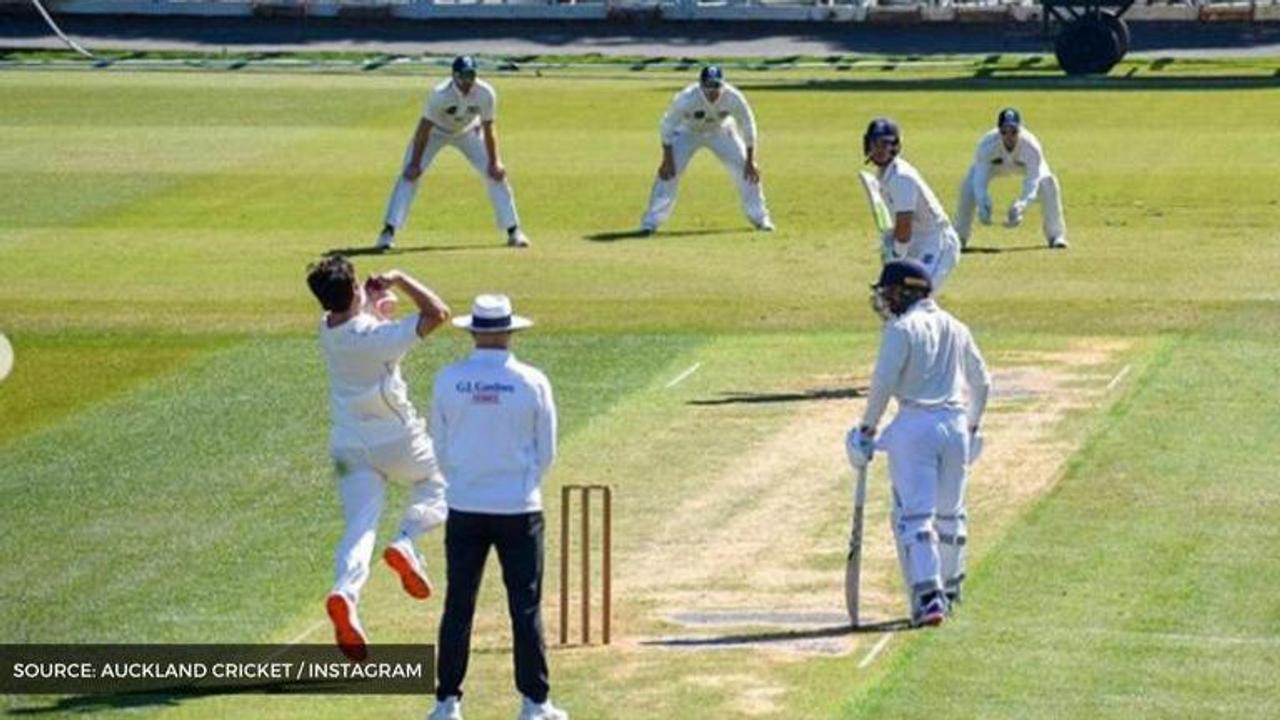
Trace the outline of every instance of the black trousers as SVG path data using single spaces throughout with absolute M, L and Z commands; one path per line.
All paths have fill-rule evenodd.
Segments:
M 477 598 L 490 547 L 496 548 L 503 575 L 514 642 L 513 652 L 515 683 L 520 693 L 537 703 L 545 702 L 549 693 L 547 656 L 541 612 L 541 591 L 544 562 L 544 518 L 541 512 L 511 515 L 464 512 L 450 508 L 446 527 L 447 588 L 444 613 L 439 631 L 437 699 L 462 695 L 462 686 L 469 662 L 471 634 Z

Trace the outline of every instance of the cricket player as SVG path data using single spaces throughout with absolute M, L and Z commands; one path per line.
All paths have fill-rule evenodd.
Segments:
M 507 244 L 512 247 L 524 248 L 530 245 L 528 237 L 522 232 L 506 170 L 500 159 L 496 127 L 497 94 L 492 86 L 477 78 L 477 65 L 471 56 L 459 56 L 452 62 L 452 78 L 436 86 L 427 98 L 422 115 L 405 154 L 401 174 L 396 183 L 386 212 L 383 229 L 377 241 L 377 248 L 384 251 L 393 247 L 396 232 L 404 225 L 419 185 L 420 178 L 443 147 L 452 146 L 461 152 L 485 181 L 498 226 L 505 231 Z
M 932 290 L 937 293 L 959 260 L 960 245 L 956 233 L 936 196 L 917 169 L 900 156 L 902 144 L 901 135 L 897 124 L 888 118 L 876 118 L 868 126 L 863 137 L 863 150 L 865 159 L 875 165 L 883 198 L 893 216 L 893 227 L 882 236 L 882 255 L 885 260 L 912 259 L 924 266 L 929 274 Z
M 449 485 L 447 495 L 449 510 L 445 540 L 448 580 L 444 612 L 439 631 L 437 703 L 428 720 L 460 720 L 464 678 L 468 669 L 473 618 L 484 569 L 491 548 L 495 550 L 502 570 L 512 631 L 515 683 L 523 699 L 519 720 L 567 720 L 567 714 L 549 701 L 549 674 L 541 611 L 541 593 L 545 551 L 541 483 L 555 458 L 557 417 L 551 386 L 543 372 L 518 360 L 509 349 L 513 334 L 531 326 L 533 322 L 514 313 L 506 295 L 480 295 L 475 299 L 471 313 L 452 322 L 470 333 L 475 347 L 470 356 L 439 371 L 434 384 L 430 429 Z
M 447 520 L 445 485 L 424 423 L 408 398 L 399 363 L 404 355 L 449 318 L 449 308 L 435 293 L 415 279 L 395 270 L 369 278 L 362 287 L 350 262 L 342 256 L 331 256 L 309 266 L 308 284 L 325 311 L 318 334 L 330 380 L 330 451 L 338 474 L 345 529 L 336 552 L 336 581 L 325 603 L 340 648 L 351 660 L 365 659 L 367 638 L 356 613 L 359 595 L 368 575 L 378 521 L 383 509 L 387 479 L 411 482 L 411 493 L 396 538 L 383 552 L 384 561 L 398 574 L 405 592 L 419 600 L 431 595 L 431 586 L 415 544 L 416 538 Z M 418 312 L 399 320 L 390 319 L 392 290 L 408 295 Z
M 959 599 L 964 576 L 967 521 L 964 499 L 968 466 L 978 459 L 982 449 L 981 423 L 990 389 L 990 379 L 981 354 L 968 328 L 944 310 L 930 297 L 933 287 L 927 268 L 911 259 L 886 263 L 874 288 L 873 305 L 886 321 L 863 418 L 846 436 L 846 451 L 855 469 L 869 463 L 877 447 L 887 450 L 893 497 L 892 523 L 911 608 L 912 622 L 918 626 L 938 626 Z M 899 412 L 877 440 L 877 427 L 891 397 L 897 400 Z
M 759 168 L 756 161 L 757 131 L 753 113 L 742 92 L 724 81 L 722 69 L 711 64 L 701 70 L 699 81 L 676 94 L 661 121 L 662 160 L 652 189 L 648 207 L 641 222 L 641 231 L 648 236 L 670 217 L 674 207 L 680 178 L 694 154 L 702 147 L 710 148 L 736 181 L 743 212 L 756 229 L 767 232 L 775 229 L 766 206 Z
M 962 245 L 966 246 L 969 240 L 976 203 L 979 221 L 985 225 L 991 225 L 993 209 L 988 187 L 992 177 L 1021 174 L 1023 179 L 1021 193 L 1007 210 L 1005 225 L 1012 228 L 1020 224 L 1028 206 L 1038 200 L 1042 202 L 1042 229 L 1049 248 L 1068 248 L 1059 181 L 1050 169 L 1039 140 L 1027 129 L 1023 127 L 1020 112 L 1014 108 L 1005 108 L 997 114 L 996 128 L 983 135 L 978 144 L 972 164 L 960 189 L 957 213 L 957 229 Z

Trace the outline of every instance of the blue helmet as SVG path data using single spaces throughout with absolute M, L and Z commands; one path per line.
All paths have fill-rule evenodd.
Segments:
M 477 74 L 477 65 L 473 57 L 468 55 L 456 56 L 452 63 L 452 73 L 456 75 L 469 75 L 473 77 Z
M 1016 127 L 1020 127 L 1021 123 L 1021 116 L 1018 110 L 1012 107 L 1008 107 L 998 112 L 996 126 L 998 128 L 1010 125 Z
M 699 81 L 700 85 L 707 87 L 718 88 L 724 83 L 723 73 L 720 67 L 716 65 L 708 65 L 701 70 Z
M 892 119 L 882 117 L 874 119 L 870 122 L 863 136 L 863 145 L 864 155 L 870 155 L 872 146 L 875 141 L 882 138 L 893 137 L 896 145 L 901 147 L 901 135 L 897 124 Z
M 933 288 L 931 279 L 925 267 L 916 260 L 894 260 L 884 265 L 878 281 L 872 288 L 873 292 L 871 299 L 872 308 L 883 319 L 887 321 L 908 311 L 914 304 L 930 295 Z

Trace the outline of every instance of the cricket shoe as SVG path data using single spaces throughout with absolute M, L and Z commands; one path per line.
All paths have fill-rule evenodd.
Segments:
M 530 240 L 522 231 L 518 229 L 508 234 L 507 245 L 514 248 L 526 248 L 530 246 Z
M 549 699 L 541 703 L 536 703 L 527 697 L 523 697 L 521 710 L 517 720 L 568 720 L 568 713 L 561 709 L 554 706 Z
M 363 662 L 367 657 L 367 637 L 359 621 L 354 603 L 344 593 L 331 593 L 326 600 L 326 610 L 334 626 L 336 643 L 345 656 L 356 662 Z
M 655 234 L 657 229 L 656 227 L 647 225 L 642 225 L 639 231 L 639 235 L 643 237 L 649 237 Z
M 1056 236 L 1048 239 L 1048 247 L 1052 249 L 1064 249 L 1069 247 L 1069 244 L 1064 236 Z
M 757 230 L 764 232 L 774 232 L 776 228 L 770 217 L 764 217 L 761 221 L 754 223 Z
M 935 627 L 941 625 L 945 619 L 947 611 L 946 603 L 941 593 L 935 593 L 923 605 L 912 623 L 917 627 Z
M 391 249 L 394 245 L 394 232 L 390 230 L 384 229 L 380 234 L 376 242 L 375 248 L 380 252 L 385 252 Z
M 461 700 L 456 696 L 448 696 L 442 700 L 438 700 L 436 705 L 427 717 L 427 720 L 463 720 L 461 709 Z
M 405 592 L 412 597 L 421 600 L 431 597 L 432 587 L 422 562 L 410 541 L 402 540 L 391 544 L 384 550 L 383 558 L 387 565 L 398 574 Z

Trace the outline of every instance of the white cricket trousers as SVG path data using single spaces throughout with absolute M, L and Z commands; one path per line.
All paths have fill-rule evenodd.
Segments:
M 1059 183 L 1055 175 L 1049 174 L 1040 179 L 1037 191 L 1037 201 L 1041 204 L 1042 228 L 1045 239 L 1065 238 L 1066 230 Z M 956 218 L 956 231 L 964 244 L 971 236 L 972 225 L 976 209 L 977 199 L 973 189 L 973 179 L 974 169 L 971 167 L 960 189 Z
M 400 533 L 414 540 L 446 520 L 445 482 L 439 470 L 430 438 L 423 430 L 416 430 L 400 441 L 369 447 L 334 448 L 332 456 L 340 474 L 339 489 L 346 527 L 335 554 L 336 576 L 333 592 L 342 592 L 355 603 L 368 577 L 378 523 L 384 507 L 387 480 L 407 481 L 412 483 L 411 495 L 400 524 Z
M 742 210 L 751 223 L 760 226 L 769 216 L 763 192 L 763 183 L 747 181 L 743 175 L 746 162 L 746 147 L 740 136 L 733 130 L 725 128 L 711 134 L 687 132 L 678 133 L 672 143 L 672 151 L 676 174 L 669 180 L 655 179 L 651 192 L 648 207 L 642 219 L 642 227 L 656 229 L 669 218 L 674 208 L 680 179 L 693 155 L 701 148 L 706 147 L 714 153 L 735 181 L 739 193 Z
M 519 220 L 510 183 L 505 179 L 499 183 L 488 176 L 488 157 L 480 127 L 453 137 L 433 128 L 419 164 L 424 175 L 438 152 L 446 146 L 453 146 L 462 153 L 485 182 L 499 229 L 506 230 L 519 224 Z M 398 230 L 404 225 L 422 178 L 412 181 L 406 180 L 402 173 L 398 178 L 389 201 L 384 222 Z M 408 166 L 414 146 L 410 140 L 401 165 L 401 169 Z
M 921 598 L 931 592 L 958 589 L 964 577 L 964 553 L 967 536 L 967 519 L 964 502 L 969 438 L 965 411 L 957 409 L 923 409 L 904 406 L 883 433 L 880 444 L 887 452 L 894 501 L 891 520 L 913 615 L 919 611 Z
M 907 245 L 906 254 L 899 254 L 898 247 L 894 242 L 892 229 L 882 235 L 882 258 L 890 258 L 894 260 L 911 259 L 921 263 L 929 274 L 933 287 L 932 293 L 936 296 L 959 261 L 961 248 L 959 238 L 954 228 L 944 223 L 936 235 L 924 238 L 913 238 Z

